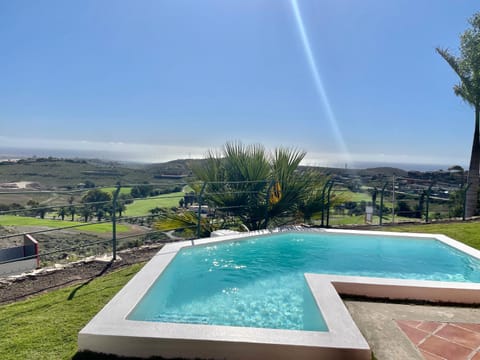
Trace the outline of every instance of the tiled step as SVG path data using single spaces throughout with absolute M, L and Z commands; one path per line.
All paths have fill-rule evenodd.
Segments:
M 480 360 L 480 324 L 464 323 L 450 323 L 426 321 L 408 320 L 396 320 L 397 324 L 419 351 L 426 360 Z

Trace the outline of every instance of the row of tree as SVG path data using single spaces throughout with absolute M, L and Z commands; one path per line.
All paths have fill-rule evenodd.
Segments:
M 25 206 L 15 203 L 8 205 L 0 204 L 0 211 L 10 212 L 11 211 L 26 216 L 30 216 L 44 218 L 47 213 L 52 213 L 52 209 L 56 211 L 56 216 L 63 220 L 67 217 L 70 217 L 71 221 L 75 221 L 75 216 L 81 216 L 86 221 L 93 217 L 100 221 L 107 216 L 113 216 L 113 207 L 112 196 L 110 193 L 102 191 L 98 189 L 92 189 L 83 196 L 80 204 L 74 204 L 74 196 L 70 197 L 68 201 L 68 205 L 57 208 L 57 211 L 54 207 L 46 206 L 34 200 L 29 200 Z M 133 201 L 129 195 L 123 196 L 121 195 L 117 201 L 116 211 L 120 217 L 125 210 L 127 204 Z

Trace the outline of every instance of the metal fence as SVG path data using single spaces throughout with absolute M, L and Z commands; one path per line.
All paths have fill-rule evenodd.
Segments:
M 62 191 L 43 191 L 17 190 L 0 192 L 0 250 L 10 253 L 9 249 L 21 246 L 25 235 L 30 235 L 38 241 L 38 255 L 4 258 L 0 259 L 0 266 L 22 260 L 38 258 L 41 266 L 76 261 L 87 257 L 101 255 L 110 253 L 115 259 L 119 250 L 160 242 L 172 241 L 172 237 L 167 235 L 162 231 L 155 230 L 152 226 L 158 215 L 147 210 L 140 215 L 124 216 L 125 208 L 135 202 L 161 202 L 169 199 L 176 200 L 180 196 L 162 193 L 166 184 L 161 184 L 148 184 L 155 195 L 146 197 L 120 196 L 122 190 L 146 184 L 113 185 L 114 191 L 109 187 L 100 187 Z M 84 201 L 84 196 L 92 190 L 98 190 L 109 194 L 110 199 L 101 201 Z M 1 196 L 10 199 L 16 195 L 24 200 L 30 198 L 29 205 L 15 203 L 5 204 Z M 39 203 L 34 200 L 40 196 L 45 200 Z
M 361 225 L 384 225 L 388 223 L 417 222 L 429 222 L 456 219 L 465 219 L 464 210 L 466 186 L 460 183 L 413 179 L 393 176 L 389 178 L 383 177 L 368 181 L 357 178 L 332 177 L 323 181 L 316 190 L 317 211 L 306 220 L 299 211 L 279 217 L 281 221 L 269 219 L 269 208 L 276 184 L 271 181 L 216 183 L 175 184 L 177 188 L 183 188 L 183 194 L 173 193 L 154 193 L 158 184 L 148 184 L 153 190 L 148 197 L 138 196 L 125 196 L 129 189 L 146 184 L 117 184 L 109 189 L 109 198 L 102 201 L 85 201 L 85 195 L 94 190 L 102 191 L 106 188 L 81 189 L 66 191 L 6 191 L 0 193 L 0 205 L 2 205 L 2 194 L 10 196 L 18 194 L 24 197 L 47 196 L 43 203 L 32 202 L 28 205 L 3 204 L 8 210 L 0 210 L 0 249 L 18 246 L 26 234 L 32 235 L 38 242 L 39 251 L 38 255 L 42 265 L 72 261 L 89 256 L 110 253 L 116 258 L 118 250 L 158 242 L 168 242 L 205 236 L 204 227 L 208 226 L 207 232 L 222 228 L 234 228 L 238 230 L 247 230 L 241 220 L 241 214 L 250 211 L 255 212 L 259 226 L 266 227 L 281 225 L 304 223 L 315 226 L 338 227 Z M 143 212 L 129 216 L 129 208 L 143 201 L 147 204 Z M 214 201 L 221 195 L 225 198 L 227 190 L 231 196 L 231 203 L 220 205 Z M 14 261 L 30 259 L 34 255 L 0 261 L 0 265 Z M 184 216 L 184 223 L 174 222 L 169 226 L 169 218 Z M 167 199 L 171 206 L 164 206 Z M 33 222 L 26 220 L 36 218 Z
M 384 225 L 388 223 L 422 222 L 426 223 L 437 221 L 457 219 L 465 220 L 465 199 L 467 187 L 460 183 L 450 183 L 431 180 L 423 180 L 392 176 L 391 178 L 385 178 L 369 183 L 362 183 L 358 181 L 330 180 L 331 193 L 335 198 L 329 197 L 327 202 L 328 208 L 318 225 L 327 226 L 351 225 L 360 224 Z

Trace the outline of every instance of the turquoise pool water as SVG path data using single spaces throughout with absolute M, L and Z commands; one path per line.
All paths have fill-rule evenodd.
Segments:
M 424 280 L 467 282 L 480 282 L 480 261 L 434 239 L 419 239 L 403 237 L 355 235 L 319 233 L 281 233 L 271 235 L 185 248 L 180 251 L 127 318 L 133 320 L 254 327 L 316 331 L 328 331 L 327 327 L 304 278 L 304 273 L 316 273 Z

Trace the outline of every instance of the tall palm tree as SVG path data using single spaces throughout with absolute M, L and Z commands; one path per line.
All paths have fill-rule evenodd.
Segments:
M 465 216 L 470 217 L 476 214 L 477 210 L 479 179 L 480 153 L 480 12 L 469 19 L 471 27 L 464 32 L 460 38 L 460 56 L 453 55 L 446 49 L 437 48 L 436 50 L 445 60 L 460 78 L 460 82 L 454 86 L 454 93 L 474 108 L 475 116 L 475 127 L 467 183 L 469 187 L 466 195 Z

